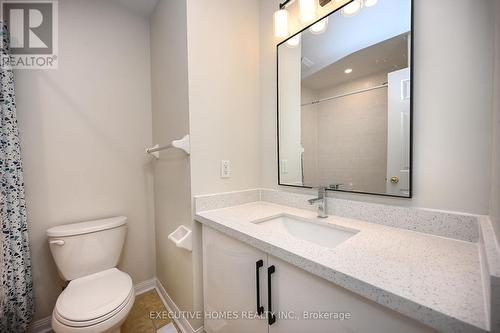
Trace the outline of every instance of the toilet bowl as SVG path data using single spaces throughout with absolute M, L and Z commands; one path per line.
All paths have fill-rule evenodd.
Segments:
M 52 317 L 52 328 L 57 333 L 111 333 L 120 332 L 120 327 L 127 317 L 133 305 L 135 298 L 135 294 L 132 280 L 128 274 L 116 268 L 122 249 L 126 231 L 126 217 L 116 217 L 114 218 L 91 221 L 60 226 L 47 230 L 51 252 L 55 260 L 60 276 L 69 283 L 57 300 Z

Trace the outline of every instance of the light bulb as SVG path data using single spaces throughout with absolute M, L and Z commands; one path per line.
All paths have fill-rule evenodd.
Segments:
M 363 6 L 363 0 L 355 0 L 344 7 L 343 6 L 342 13 L 342 14 L 347 17 L 356 15 L 362 8 Z
M 289 35 L 288 24 L 288 11 L 284 9 L 280 9 L 274 13 L 274 32 L 276 37 L 279 38 L 287 37 Z
M 327 17 L 322 20 L 316 23 L 309 28 L 309 29 L 312 34 L 320 34 L 326 31 L 328 24 L 328 17 Z
M 379 0 L 365 0 L 364 6 L 365 5 L 367 7 L 371 7 L 376 5 L 378 1 Z
M 301 39 L 301 35 L 299 34 L 297 34 L 297 35 L 289 39 L 286 43 L 289 47 L 293 48 L 297 47 L 300 43 Z
M 300 18 L 301 22 L 305 22 L 305 23 L 313 21 L 316 17 L 316 1 L 318 0 L 299 0 L 300 14 Z
M 344 72 L 347 74 L 349 74 L 353 72 L 354 71 L 350 68 L 347 68 Z

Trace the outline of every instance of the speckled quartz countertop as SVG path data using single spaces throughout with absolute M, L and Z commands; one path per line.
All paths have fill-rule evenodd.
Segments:
M 262 226 L 251 222 L 270 218 L 284 214 L 317 220 L 315 212 L 264 202 L 254 202 L 241 205 L 196 213 L 196 220 L 237 239 L 376 302 L 443 332 L 487 332 L 488 328 L 478 244 L 474 243 L 449 239 L 422 233 L 356 220 L 332 216 L 320 221 L 346 228 L 360 230 L 357 234 L 332 249 L 320 246 Z

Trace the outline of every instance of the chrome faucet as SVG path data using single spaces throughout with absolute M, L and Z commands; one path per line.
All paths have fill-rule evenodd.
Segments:
M 317 198 L 308 200 L 309 204 L 319 203 L 318 204 L 318 218 L 326 218 L 328 217 L 327 212 L 327 192 L 326 187 L 320 187 L 318 190 L 318 196 Z

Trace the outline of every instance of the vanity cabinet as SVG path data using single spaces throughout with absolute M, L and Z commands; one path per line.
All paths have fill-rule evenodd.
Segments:
M 205 320 L 205 332 L 210 333 L 301 333 L 308 332 L 321 333 L 325 332 L 346 333 L 358 332 L 383 333 L 419 333 L 436 331 L 395 312 L 303 270 L 282 260 L 229 237 L 211 228 L 203 225 L 203 266 L 205 311 L 208 316 Z M 245 313 L 256 314 L 258 306 L 263 307 L 265 314 L 260 318 L 243 318 Z M 269 312 L 275 313 L 275 321 Z M 219 314 L 219 318 L 211 317 Z M 230 318 L 231 313 L 235 314 Z
M 263 333 L 268 331 L 266 318 L 242 318 L 244 314 L 255 314 L 257 310 L 257 300 L 260 304 L 261 309 L 267 309 L 267 304 L 265 298 L 267 291 L 264 281 L 267 268 L 267 254 L 254 248 L 226 236 L 208 227 L 203 226 L 203 274 L 205 319 L 204 328 L 207 333 Z M 259 275 L 259 293 L 257 293 L 257 271 Z

